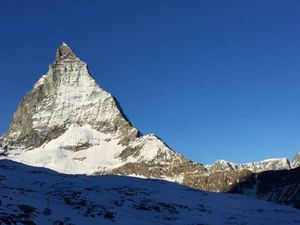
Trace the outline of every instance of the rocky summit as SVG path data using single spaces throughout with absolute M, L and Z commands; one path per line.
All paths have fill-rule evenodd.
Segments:
M 14 115 L 8 131 L 0 139 L 0 149 L 1 157 L 33 166 L 46 167 L 65 174 L 118 174 L 149 178 L 157 178 L 176 182 L 200 189 L 219 192 L 235 190 L 239 184 L 255 177 L 257 173 L 269 170 L 285 170 L 290 171 L 291 165 L 287 159 L 273 159 L 255 163 L 243 164 L 236 164 L 221 160 L 209 166 L 204 166 L 199 163 L 195 163 L 169 148 L 160 138 L 153 134 L 143 135 L 133 126 L 125 115 L 116 99 L 109 93 L 100 87 L 90 74 L 86 63 L 79 59 L 67 44 L 62 43 L 57 50 L 55 61 L 49 67 L 48 72 L 39 79 L 28 94 L 23 98 Z M 297 158 L 292 165 L 298 165 Z
M 88 71 L 87 64 L 78 58 L 67 44 L 63 43 L 57 50 L 55 61 L 50 65 L 47 73 L 40 78 L 29 93 L 23 99 L 14 115 L 8 132 L 1 138 L 2 154 L 12 159 L 32 165 L 50 168 L 60 172 L 73 174 L 114 173 L 121 172 L 115 168 L 125 170 L 135 164 L 141 170 L 145 169 L 144 163 L 151 164 L 159 167 L 170 166 L 177 166 L 190 161 L 181 155 L 174 152 L 153 134 L 142 136 L 138 130 L 133 127 L 123 112 L 119 104 L 113 96 L 101 88 L 92 77 Z M 134 175 L 135 168 L 132 172 Z
M 112 95 L 101 89 L 95 81 L 90 75 L 87 68 L 87 64 L 77 58 L 70 48 L 64 42 L 57 50 L 56 58 L 54 64 L 50 65 L 47 74 L 43 75 L 35 85 L 32 91 L 26 95 L 20 104 L 14 116 L 8 132 L 7 132 L 1 141 L 3 147 L 12 148 L 30 149 L 40 147 L 45 144 L 67 132 L 71 127 L 78 126 L 89 125 L 91 129 L 98 131 L 104 134 L 111 134 L 115 136 L 122 137 L 122 142 L 126 139 L 133 139 L 137 137 L 138 131 L 131 126 L 129 122 L 125 119 L 121 110 Z M 81 145 L 87 145 L 92 144 L 87 141 Z

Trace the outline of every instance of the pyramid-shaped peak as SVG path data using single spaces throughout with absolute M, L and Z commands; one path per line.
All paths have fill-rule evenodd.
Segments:
M 56 54 L 56 56 L 55 63 L 70 62 L 79 61 L 79 57 L 78 59 L 70 47 L 64 42 L 62 42 L 62 43 L 58 48 Z
M 61 135 L 72 126 L 78 126 L 89 125 L 93 129 L 106 134 L 109 133 L 114 136 L 120 136 L 124 139 L 131 135 L 136 136 L 138 131 L 132 127 L 129 121 L 123 113 L 122 110 L 112 95 L 101 88 L 91 76 L 87 68 L 87 64 L 76 57 L 72 50 L 64 41 L 57 49 L 56 58 L 54 64 L 50 65 L 47 73 L 41 77 L 34 86 L 33 90 L 26 95 L 19 106 L 8 131 L 4 138 L 0 137 L 0 156 L 1 154 L 1 146 L 8 144 L 12 146 L 16 145 L 26 148 L 39 147 L 43 144 L 56 138 Z

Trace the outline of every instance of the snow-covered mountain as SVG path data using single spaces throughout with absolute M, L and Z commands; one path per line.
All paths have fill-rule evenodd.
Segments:
M 249 163 L 241 164 L 234 163 L 227 161 L 223 160 L 219 160 L 212 164 L 205 167 L 211 172 L 225 171 L 236 170 L 241 170 L 246 169 L 251 171 L 255 173 L 258 173 L 263 171 L 274 170 L 287 170 L 291 169 L 290 161 L 286 158 L 275 158 L 273 159 L 269 159 L 261 161 Z
M 20 224 L 33 225 L 37 224 L 50 225 L 71 225 L 116 224 L 125 225 L 138 224 L 151 225 L 158 224 L 171 225 L 224 224 L 273 225 L 287 224 L 292 225 L 300 224 L 300 211 L 291 207 L 278 205 L 250 197 L 234 194 L 224 194 L 205 192 L 180 185 L 164 181 L 134 178 L 119 176 L 105 176 L 65 175 L 43 168 L 34 167 L 7 160 L 0 160 L 0 224 Z
M 188 160 L 173 151 L 154 135 L 148 135 L 142 136 L 137 129 L 133 127 L 125 115 L 114 97 L 100 87 L 88 72 L 87 64 L 80 60 L 64 42 L 58 49 L 54 64 L 50 65 L 47 73 L 40 78 L 31 91 L 23 99 L 14 115 L 12 122 L 8 131 L 1 139 L 2 153 L 15 160 L 31 165 L 47 167 L 63 173 L 73 173 L 88 174 L 106 172 L 129 163 L 149 162 L 162 164 L 166 163 L 174 165 Z
M 173 181 L 203 190 L 216 191 L 229 191 L 235 188 L 241 181 L 245 181 L 255 173 L 270 170 L 290 169 L 290 162 L 286 159 L 272 159 L 254 163 L 244 164 L 236 164 L 224 161 L 218 161 L 212 165 L 208 166 L 193 162 L 171 149 L 159 138 L 153 134 L 143 135 L 133 126 L 125 115 L 116 99 L 109 93 L 100 87 L 89 73 L 86 63 L 80 60 L 64 42 L 57 50 L 55 61 L 50 65 L 47 73 L 40 78 L 29 93 L 23 98 L 14 115 L 8 131 L 0 139 L 0 155 L 4 158 L 24 163 L 28 165 L 44 167 L 66 174 L 117 174 L 149 178 L 155 178 Z

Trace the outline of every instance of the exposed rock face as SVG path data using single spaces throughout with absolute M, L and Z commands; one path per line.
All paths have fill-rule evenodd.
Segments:
M 63 42 L 62 44 L 57 50 L 55 62 L 56 64 L 68 62 L 80 62 L 80 59 L 76 57 L 76 56 L 71 49 L 67 44 Z
M 300 152 L 298 152 L 295 156 L 292 161 L 292 168 L 296 168 L 300 166 Z
M 256 174 L 252 174 L 246 179 L 233 187 L 230 192 L 236 193 L 240 193 L 257 197 L 261 199 L 283 204 L 288 204 L 300 209 L 300 167 L 289 170 L 267 171 Z
M 95 80 L 90 76 L 87 68 L 87 64 L 78 59 L 69 47 L 64 42 L 57 50 L 55 63 L 49 66 L 49 70 L 35 85 L 32 91 L 25 96 L 14 115 L 13 120 L 8 131 L 0 142 L 3 145 L 10 145 L 15 147 L 30 148 L 38 147 L 47 142 L 58 137 L 66 131 L 70 126 L 75 124 L 80 126 L 88 123 L 94 129 L 106 133 L 117 134 L 124 142 L 136 138 L 138 134 L 138 130 L 132 127 L 130 123 L 123 114 L 113 96 L 99 87 Z
M 187 185 L 188 186 L 207 191 L 221 192 L 225 192 L 229 191 L 239 183 L 245 181 L 254 174 L 247 169 L 226 171 L 212 172 L 209 171 L 204 167 L 200 164 L 187 161 L 177 164 L 169 164 L 147 163 L 143 162 L 137 163 L 128 163 L 123 166 L 117 168 L 112 171 L 113 174 L 132 175 L 141 177 L 150 178 L 163 179 Z
M 24 97 L 15 113 L 8 132 L 0 139 L 0 145 L 4 149 L 3 153 L 12 159 L 32 165 L 42 166 L 66 173 L 112 173 L 117 167 L 149 163 L 168 165 L 178 165 L 189 160 L 171 150 L 164 142 L 154 135 L 141 136 L 140 132 L 132 126 L 130 122 L 124 114 L 118 103 L 112 95 L 101 88 L 91 76 L 88 71 L 87 64 L 80 60 L 64 42 L 57 50 L 54 64 L 50 65 L 47 74 L 43 75 L 34 86 L 31 92 Z M 140 166 L 134 169 L 139 170 Z

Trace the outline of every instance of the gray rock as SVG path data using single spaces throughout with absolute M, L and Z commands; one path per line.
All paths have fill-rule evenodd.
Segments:
M 79 60 L 67 45 L 64 43 L 58 48 L 56 56 L 55 63 L 49 66 L 49 70 L 47 74 L 42 77 L 28 94 L 23 99 L 14 115 L 8 131 L 0 140 L 0 145 L 5 146 L 11 146 L 25 148 L 36 148 L 49 141 L 58 137 L 66 131 L 70 126 L 75 124 L 79 125 L 88 124 L 99 131 L 118 134 L 121 138 L 120 142 L 124 144 L 128 143 L 139 135 L 138 130 L 132 127 L 131 123 L 124 114 L 118 103 L 113 96 L 102 89 L 89 74 L 86 63 Z
M 294 157 L 292 161 L 292 168 L 296 168 L 300 166 L 300 152 L 298 152 Z

